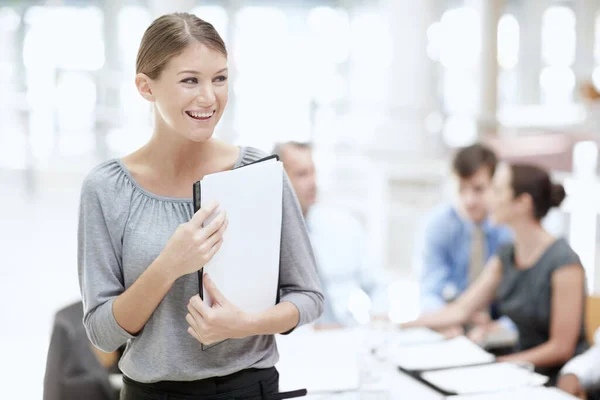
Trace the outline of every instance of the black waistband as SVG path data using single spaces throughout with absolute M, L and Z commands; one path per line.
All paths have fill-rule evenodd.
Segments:
M 243 388 L 259 382 L 263 399 L 274 400 L 288 399 L 306 396 L 307 392 L 306 389 L 295 390 L 290 392 L 268 393 L 263 393 L 264 384 L 272 384 L 278 381 L 279 375 L 275 367 L 263 369 L 246 369 L 226 376 L 218 377 L 213 377 L 201 380 L 191 381 L 161 381 L 153 383 L 143 383 L 137 382 L 123 375 L 123 379 L 125 384 L 151 391 L 171 393 L 177 395 L 202 395 L 213 392 L 218 386 L 222 392 L 223 389 L 232 390 Z
M 142 388 L 147 389 L 176 394 L 203 394 L 217 386 L 221 386 L 242 387 L 248 384 L 262 380 L 268 379 L 277 375 L 277 371 L 274 366 L 270 368 L 262 369 L 249 368 L 229 375 L 218 377 L 213 377 L 200 380 L 190 381 L 162 381 L 151 383 L 140 383 L 129 378 L 124 375 L 123 378 L 125 383 Z

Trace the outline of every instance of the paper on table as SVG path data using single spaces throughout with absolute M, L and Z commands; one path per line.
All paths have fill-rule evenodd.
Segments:
M 405 328 L 388 332 L 386 332 L 382 340 L 372 346 L 378 358 L 386 359 L 388 354 L 392 354 L 395 347 L 402 346 L 424 344 L 442 341 L 446 339 L 444 336 L 434 331 L 427 328 L 415 327 L 417 328 Z
M 441 340 L 445 340 L 445 337 L 439 333 L 434 331 L 427 328 L 407 328 L 396 331 L 390 335 L 389 340 L 392 344 L 399 345 L 405 345 L 422 344 L 443 341 Z
M 535 388 L 524 388 L 499 392 L 474 395 L 466 395 L 450 396 L 445 399 L 450 400 L 504 400 L 508 399 L 515 400 L 529 400 L 533 399 L 546 400 L 576 400 L 576 398 L 556 388 L 537 387 Z
M 542 386 L 548 381 L 548 377 L 535 373 L 529 371 L 514 364 L 506 363 L 495 363 L 485 365 L 455 368 L 445 370 L 424 372 L 421 376 L 424 380 L 449 393 L 464 394 L 469 394 L 489 392 L 493 392 L 530 386 Z
M 279 388 L 283 391 L 306 388 L 309 394 L 338 392 L 358 390 L 360 383 L 360 372 L 358 364 L 358 335 L 351 330 L 335 330 L 329 332 L 307 333 L 285 336 L 277 336 L 277 341 L 280 359 L 276 366 L 280 375 Z
M 204 268 L 219 289 L 228 300 L 244 311 L 254 313 L 261 312 L 275 305 L 278 287 L 282 214 L 282 195 L 283 171 L 281 162 L 272 160 L 246 166 L 241 168 L 205 176 L 201 182 L 201 200 L 203 205 L 212 200 L 217 200 L 226 213 L 229 221 L 222 246 L 213 258 Z M 203 297 L 210 305 L 213 301 L 204 287 Z
M 461 366 L 489 363 L 493 362 L 495 358 L 492 354 L 488 353 L 472 342 L 464 336 L 460 336 L 455 338 L 439 342 L 419 345 L 401 346 L 394 347 L 391 352 L 390 357 L 391 361 L 403 369 L 410 371 L 419 371 Z

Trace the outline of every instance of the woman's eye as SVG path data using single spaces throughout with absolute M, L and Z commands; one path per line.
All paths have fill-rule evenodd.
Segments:
M 198 82 L 197 78 L 187 78 L 181 81 L 184 83 L 188 83 L 193 84 L 199 83 Z
M 223 82 L 227 80 L 227 77 L 222 75 L 223 76 L 219 76 L 215 78 L 215 81 L 218 82 Z

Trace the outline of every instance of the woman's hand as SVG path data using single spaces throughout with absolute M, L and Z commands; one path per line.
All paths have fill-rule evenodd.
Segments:
M 195 213 L 191 220 L 180 225 L 165 246 L 158 258 L 161 259 L 162 264 L 168 267 L 173 278 L 176 279 L 184 275 L 196 272 L 204 267 L 213 257 L 221 246 L 223 239 L 223 235 L 227 227 L 228 223 L 225 211 L 217 211 L 218 203 L 214 201 L 207 204 Z M 204 222 L 215 212 L 218 212 L 212 221 L 203 227 Z
M 484 325 L 477 325 L 469 330 L 467 334 L 467 336 L 470 340 L 479 345 L 483 345 L 485 342 L 488 336 L 489 332 L 488 327 Z
M 497 322 L 492 321 L 488 313 L 486 312 L 476 312 L 471 319 L 471 323 L 474 325 L 467 333 L 467 337 L 472 341 L 480 345 L 484 344 L 487 338 L 490 333 L 499 329 Z
M 567 374 L 560 377 L 557 384 L 558 388 L 568 393 L 581 399 L 586 399 L 586 395 L 585 391 L 582 387 L 578 378 L 578 377 L 573 374 Z
M 238 339 L 253 335 L 250 328 L 252 323 L 250 315 L 242 311 L 229 302 L 217 288 L 208 275 L 204 275 L 204 285 L 214 304 L 210 307 L 197 295 L 193 296 L 188 303 L 188 313 L 185 320 L 189 323 L 188 333 L 203 344 L 208 345 L 228 339 Z

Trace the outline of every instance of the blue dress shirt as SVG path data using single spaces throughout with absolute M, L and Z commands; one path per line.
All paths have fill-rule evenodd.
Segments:
M 443 205 L 438 207 L 430 214 L 425 226 L 421 243 L 418 247 L 417 264 L 420 274 L 420 307 L 422 312 L 434 311 L 445 305 L 448 299 L 455 298 L 463 292 L 468 286 L 471 241 L 474 228 L 474 223 L 461 217 L 454 207 L 450 205 Z M 512 236 L 507 227 L 494 225 L 487 219 L 481 224 L 485 235 L 487 253 L 486 260 L 492 257 L 501 246 L 512 241 Z

